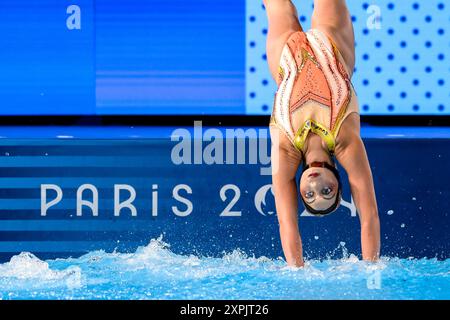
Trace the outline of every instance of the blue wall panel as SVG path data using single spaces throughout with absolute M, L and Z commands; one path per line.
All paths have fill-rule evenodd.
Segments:
M 76 0 L 77 7 L 74 12 L 71 6 L 74 2 L 63 0 L 22 0 L 18 1 L 8 0 L 1 0 L 0 8 L 0 113 L 4 115 L 35 115 L 58 114 L 95 114 L 94 33 L 94 17 L 93 2 L 89 0 Z
M 256 141 L 262 156 L 252 164 L 248 155 L 255 140 L 248 138 L 244 149 L 247 155 L 243 164 L 237 164 L 238 139 L 234 141 L 236 148 L 234 164 L 205 164 L 205 157 L 202 164 L 178 164 L 174 162 L 173 149 L 179 143 L 160 133 L 159 138 L 119 139 L 1 139 L 0 146 L 0 256 L 4 260 L 21 251 L 30 251 L 42 257 L 78 255 L 96 249 L 130 251 L 161 235 L 174 252 L 215 256 L 239 248 L 250 254 L 278 257 L 282 254 L 273 196 L 270 191 L 271 176 L 263 174 L 265 148 L 270 145 L 263 134 L 259 135 Z M 450 160 L 450 146 L 448 138 L 384 137 L 367 134 L 362 130 L 372 167 L 382 228 L 382 255 L 394 257 L 429 257 L 448 258 L 450 254 L 449 222 L 450 218 L 447 196 L 450 192 L 448 164 Z M 345 177 L 342 207 L 335 213 L 325 218 L 310 217 L 299 211 L 305 255 L 312 258 L 340 255 L 343 244 L 350 253 L 360 254 L 359 224 Z M 82 215 L 77 217 L 77 189 L 84 184 L 92 184 L 98 191 L 98 216 L 94 216 L 88 207 L 83 206 Z M 132 203 L 136 209 L 136 216 L 127 208 L 122 209 L 119 216 L 114 215 L 115 201 L 114 184 L 130 185 L 137 194 Z M 41 184 L 56 184 L 62 189 L 62 199 L 42 215 L 41 204 L 44 199 L 41 192 Z M 117 197 L 117 201 L 125 201 L 131 194 L 123 189 Z M 48 190 L 46 203 L 56 198 L 56 191 Z M 190 201 L 178 200 L 174 194 L 178 185 L 184 185 L 177 194 Z M 222 214 L 235 197 L 236 201 L 230 210 L 231 214 Z M 84 191 L 83 199 L 92 201 L 92 192 Z M 209 142 L 203 141 L 202 146 L 205 151 Z M 176 210 L 189 212 L 185 217 Z M 261 134 L 268 130 L 261 128 Z
M 244 56 L 245 44 L 245 7 L 243 1 L 209 0 L 177 1 L 153 0 L 112 1 L 96 0 L 97 52 L 97 113 L 102 114 L 139 114 L 143 113 L 160 114 L 245 114 L 245 60 Z

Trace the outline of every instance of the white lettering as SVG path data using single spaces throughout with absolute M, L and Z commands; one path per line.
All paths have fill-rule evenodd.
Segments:
M 41 216 L 46 216 L 47 214 L 47 210 L 51 207 L 60 202 L 63 196 L 63 194 L 62 190 L 58 185 L 52 184 L 41 184 Z M 57 197 L 53 200 L 48 203 L 47 202 L 47 190 L 52 190 L 56 191 L 57 195 Z
M 66 13 L 70 15 L 67 19 L 66 21 L 66 25 L 69 30 L 81 30 L 81 10 L 79 6 L 75 5 L 69 5 L 71 6 L 67 7 Z

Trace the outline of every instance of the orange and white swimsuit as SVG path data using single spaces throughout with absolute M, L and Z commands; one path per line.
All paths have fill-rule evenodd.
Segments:
M 333 41 L 318 29 L 312 29 L 306 32 L 300 31 L 294 33 L 290 36 L 283 49 L 279 66 L 279 78 L 277 82 L 278 88 L 275 98 L 270 124 L 278 127 L 285 133 L 296 149 L 303 152 L 306 140 L 310 132 L 318 134 L 326 143 L 330 153 L 334 153 L 336 142 L 340 127 L 347 116 L 354 112 L 359 113 L 357 97 L 349 77 L 349 72 L 346 68 L 346 64 Z M 296 113 L 295 124 L 292 116 Z

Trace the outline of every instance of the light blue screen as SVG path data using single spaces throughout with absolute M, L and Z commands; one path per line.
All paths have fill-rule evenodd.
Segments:
M 389 0 L 365 1 L 348 1 L 347 2 L 353 20 L 356 45 L 356 67 L 352 81 L 358 95 L 361 114 L 370 115 L 415 115 L 450 114 L 450 76 L 450 43 L 449 39 L 450 29 L 450 3 L 442 0 L 411 0 L 393 1 Z M 247 0 L 247 48 L 246 52 L 247 70 L 246 110 L 248 114 L 270 114 L 272 108 L 275 85 L 269 75 L 265 53 L 265 45 L 267 29 L 266 13 L 259 1 Z M 303 29 L 310 29 L 313 1 L 294 0 Z

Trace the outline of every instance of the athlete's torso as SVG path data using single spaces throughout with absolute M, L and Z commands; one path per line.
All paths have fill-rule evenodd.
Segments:
M 319 135 L 327 145 L 330 152 L 334 152 L 339 132 L 344 121 L 351 113 L 359 113 L 357 97 L 351 82 L 350 77 L 343 58 L 332 41 L 322 32 L 316 29 L 312 29 L 307 32 L 296 32 L 291 35 L 285 45 L 282 52 L 279 67 L 279 77 L 277 81 L 278 87 L 271 119 L 271 125 L 276 125 L 284 132 L 296 149 L 303 151 L 308 137 L 312 132 Z

